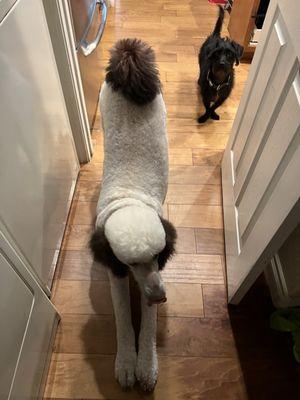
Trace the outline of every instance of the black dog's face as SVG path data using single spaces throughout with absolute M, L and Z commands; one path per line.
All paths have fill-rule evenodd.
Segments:
M 238 64 L 243 52 L 243 47 L 236 43 L 232 41 L 225 39 L 220 38 L 215 44 L 214 48 L 209 53 L 208 57 L 211 63 L 211 68 L 214 75 L 219 77 L 226 76 L 232 71 L 234 63 Z

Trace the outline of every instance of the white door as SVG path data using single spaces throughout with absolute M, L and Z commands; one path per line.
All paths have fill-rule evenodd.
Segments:
M 266 264 L 299 221 L 300 169 L 300 80 L 299 67 L 300 43 L 299 4 L 293 0 L 273 0 L 270 4 L 260 41 L 252 63 L 247 84 L 235 119 L 232 132 L 222 161 L 222 173 L 228 292 L 230 303 L 238 303 L 257 277 L 263 270 Z

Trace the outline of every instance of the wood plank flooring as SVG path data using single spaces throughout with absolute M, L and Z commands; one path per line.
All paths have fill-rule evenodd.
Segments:
M 168 113 L 168 127 L 170 150 L 170 183 L 164 213 L 178 228 L 177 254 L 163 273 L 168 293 L 168 302 L 159 307 L 158 328 L 159 379 L 155 392 L 147 396 L 137 389 L 123 393 L 114 379 L 113 367 L 116 348 L 114 319 L 106 271 L 92 261 L 87 245 L 93 226 L 102 173 L 103 141 L 99 115 L 96 120 L 93 135 L 95 154 L 91 163 L 82 167 L 62 248 L 52 299 L 62 317 L 55 343 L 44 399 L 101 399 L 112 400 L 141 399 L 172 400 L 233 400 L 278 398 L 275 390 L 266 392 L 259 377 L 255 379 L 255 368 L 250 367 L 251 389 L 247 383 L 244 364 L 240 359 L 240 350 L 244 346 L 232 328 L 227 308 L 224 281 L 224 251 L 220 171 L 220 164 L 249 68 L 245 63 L 236 69 L 236 86 L 231 97 L 220 109 L 221 121 L 209 121 L 204 125 L 198 125 L 196 119 L 203 108 L 198 98 L 196 82 L 198 72 L 197 55 L 200 44 L 213 28 L 216 17 L 216 7 L 203 0 L 115 0 L 115 8 L 109 9 L 108 21 L 99 52 L 102 68 L 98 75 L 103 78 L 110 48 L 117 39 L 124 37 L 139 37 L 148 41 L 156 51 Z M 268 364 L 263 360 L 255 364 L 258 369 Z M 281 398 L 297 398 L 285 396 Z

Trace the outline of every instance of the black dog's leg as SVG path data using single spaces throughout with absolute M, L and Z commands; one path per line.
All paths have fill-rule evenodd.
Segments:
M 198 123 L 203 123 L 207 121 L 210 117 L 210 100 L 206 99 L 203 99 L 203 102 L 206 110 L 205 113 L 198 118 Z
M 214 120 L 219 120 L 220 118 L 220 117 L 215 111 L 219 106 L 223 104 L 227 97 L 219 97 L 218 99 L 211 108 L 210 111 L 210 117 Z

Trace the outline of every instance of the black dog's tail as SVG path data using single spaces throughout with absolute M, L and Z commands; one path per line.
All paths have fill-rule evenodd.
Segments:
M 212 35 L 219 36 L 220 36 L 221 31 L 223 23 L 224 17 L 224 10 L 221 6 L 217 6 L 219 7 L 219 14 L 218 19 L 217 21 L 213 32 Z
M 158 70 L 155 61 L 155 54 L 151 47 L 146 43 L 137 39 L 123 39 L 118 41 L 110 51 L 111 55 L 107 69 L 106 81 L 115 91 L 119 91 L 129 100 L 137 104 L 142 105 L 149 103 L 154 99 L 161 89 Z

